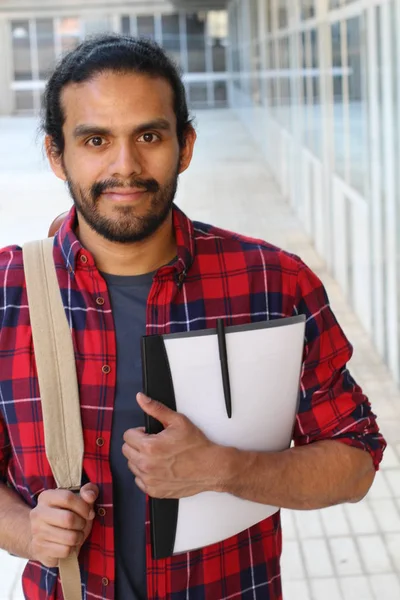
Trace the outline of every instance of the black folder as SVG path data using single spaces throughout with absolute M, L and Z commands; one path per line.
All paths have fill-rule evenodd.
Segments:
M 154 335 L 142 337 L 142 358 L 143 380 L 143 390 L 146 395 L 161 402 L 172 410 L 176 410 L 174 388 L 164 341 L 162 335 Z M 153 559 L 165 558 L 173 554 L 178 514 L 179 499 L 156 499 L 150 497 L 150 524 Z M 145 414 L 146 433 L 156 434 L 162 431 L 163 427 L 160 422 Z

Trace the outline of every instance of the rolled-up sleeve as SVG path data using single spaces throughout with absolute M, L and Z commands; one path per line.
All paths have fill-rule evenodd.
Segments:
M 377 471 L 381 462 L 386 443 L 380 431 L 369 401 L 352 377 L 346 365 L 354 352 L 352 347 L 338 323 L 330 307 L 327 294 L 319 278 L 300 260 L 295 303 L 295 312 L 306 315 L 306 335 L 301 382 L 301 396 L 294 434 L 294 445 L 303 445 L 322 440 L 335 440 L 361 449 L 370 453 Z

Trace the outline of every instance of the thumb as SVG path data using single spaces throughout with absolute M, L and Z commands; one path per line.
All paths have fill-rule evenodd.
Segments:
M 97 498 L 99 494 L 99 490 L 98 486 L 92 483 L 86 483 L 80 490 L 80 495 L 85 502 L 91 505 L 93 505 Z
M 177 413 L 166 406 L 160 402 L 152 399 L 142 393 L 138 393 L 136 397 L 139 405 L 145 413 L 159 421 L 165 427 L 166 427 L 172 424 L 176 418 Z

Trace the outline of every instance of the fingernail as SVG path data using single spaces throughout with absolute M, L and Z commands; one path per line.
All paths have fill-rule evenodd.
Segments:
M 90 495 L 93 499 L 94 500 L 96 496 L 95 492 L 92 490 L 86 490 L 86 494 Z
M 151 398 L 147 397 L 146 395 L 142 393 L 138 393 L 137 398 L 141 401 L 145 403 L 149 403 L 151 402 Z

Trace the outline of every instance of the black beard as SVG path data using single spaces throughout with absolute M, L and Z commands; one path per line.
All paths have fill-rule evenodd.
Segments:
M 114 179 L 110 179 L 95 183 L 89 188 L 84 189 L 75 184 L 67 174 L 67 185 L 75 206 L 77 210 L 92 230 L 111 242 L 126 243 L 139 242 L 154 234 L 167 218 L 171 210 L 177 189 L 179 172 L 177 167 L 173 177 L 165 186 L 161 187 L 156 180 L 152 179 L 147 180 L 135 179 L 130 180 L 128 185 Z M 114 210 L 119 212 L 119 218 L 114 220 L 101 215 L 98 211 L 97 206 L 98 200 L 103 192 L 110 189 L 123 187 L 136 188 L 142 188 L 146 192 L 152 195 L 149 209 L 145 215 L 141 216 L 135 215 L 135 206 L 114 206 Z

